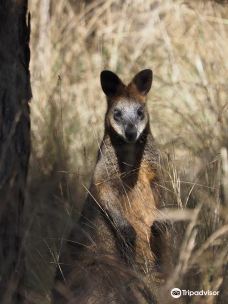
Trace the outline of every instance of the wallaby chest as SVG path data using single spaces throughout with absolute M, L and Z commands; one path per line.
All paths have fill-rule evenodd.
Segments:
M 115 152 L 106 144 L 100 159 L 97 165 L 97 172 L 99 172 L 99 180 L 97 180 L 97 186 L 100 192 L 110 192 L 108 196 L 111 200 L 114 195 L 115 197 L 115 208 L 121 209 L 125 217 L 137 233 L 136 246 L 136 253 L 137 259 L 142 264 L 147 260 L 153 261 L 153 257 L 150 246 L 151 228 L 157 215 L 156 200 L 156 193 L 154 189 L 154 184 L 156 180 L 156 170 L 154 169 L 152 159 L 151 161 L 141 153 L 140 158 L 139 155 L 138 147 L 129 146 L 123 148 L 119 151 Z

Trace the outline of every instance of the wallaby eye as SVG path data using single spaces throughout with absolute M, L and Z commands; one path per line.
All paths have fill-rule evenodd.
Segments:
M 141 107 L 137 110 L 137 114 L 138 116 L 141 120 L 144 119 L 144 115 L 145 117 L 144 113 L 144 109 L 145 108 Z
M 120 109 L 114 109 L 114 115 L 113 116 L 116 121 L 120 121 L 120 120 L 122 117 L 122 113 Z

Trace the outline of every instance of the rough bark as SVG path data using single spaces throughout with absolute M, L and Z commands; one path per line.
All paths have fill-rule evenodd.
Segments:
M 27 18 L 27 0 L 1 0 L 0 3 L 0 275 L 0 303 L 23 303 L 23 298 L 24 258 L 22 246 L 23 234 L 23 215 L 26 181 L 30 148 L 30 128 L 29 107 L 28 103 L 31 97 L 29 66 L 30 55 L 29 50 L 29 39 L 30 31 Z

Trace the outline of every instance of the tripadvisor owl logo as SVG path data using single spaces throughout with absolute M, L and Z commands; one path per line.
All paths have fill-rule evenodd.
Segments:
M 180 298 L 182 296 L 213 296 L 217 296 L 219 295 L 219 291 L 205 290 L 199 290 L 195 291 L 182 289 L 182 290 L 178 288 L 173 288 L 170 293 L 173 298 Z
M 173 288 L 171 291 L 171 295 L 173 298 L 177 298 L 181 297 L 181 290 L 178 288 Z

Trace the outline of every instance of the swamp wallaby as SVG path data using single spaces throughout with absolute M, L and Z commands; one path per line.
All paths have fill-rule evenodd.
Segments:
M 102 88 L 107 98 L 107 109 L 105 117 L 105 124 L 104 137 L 100 147 L 91 185 L 88 191 L 88 197 L 86 201 L 75 233 L 72 239 L 70 252 L 72 261 L 79 261 L 83 267 L 97 267 L 98 260 L 107 266 L 107 260 L 115 258 L 115 264 L 122 265 L 124 269 L 136 270 L 143 273 L 150 273 L 162 268 L 162 261 L 166 230 L 157 220 L 161 204 L 158 188 L 158 176 L 159 158 L 151 131 L 146 100 L 147 95 L 151 87 L 153 75 L 150 68 L 137 73 L 129 84 L 125 85 L 116 74 L 110 71 L 102 71 L 100 78 Z M 63 261 L 61 277 L 68 272 Z M 144 299 L 149 298 L 148 294 L 144 289 Z M 130 303 L 145 303 L 137 300 Z M 103 285 L 107 284 L 106 280 L 102 278 Z M 68 263 L 68 269 L 72 269 L 72 265 Z M 149 300 L 149 303 L 155 303 L 155 300 Z M 112 303 L 126 303 L 118 301 Z M 76 275 L 75 271 L 74 280 Z

